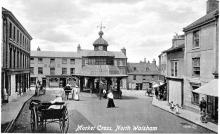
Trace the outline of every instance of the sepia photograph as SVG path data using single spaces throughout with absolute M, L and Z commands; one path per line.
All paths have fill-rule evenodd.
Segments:
M 213 0 L 15 0 L 2 0 L 1 41 L 1 133 L 191 133 L 218 133 L 218 99 L 219 41 L 219 0 Z

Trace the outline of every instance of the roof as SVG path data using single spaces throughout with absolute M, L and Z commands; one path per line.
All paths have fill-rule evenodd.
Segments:
M 143 62 L 141 63 L 128 63 L 127 66 L 128 70 L 128 74 L 134 74 L 139 75 L 137 74 L 142 75 L 159 75 L 160 73 L 158 68 L 155 64 L 151 63 L 147 63 Z M 133 69 L 136 68 L 136 70 Z
M 182 44 L 176 47 L 172 47 L 164 51 L 163 52 L 163 53 L 167 53 L 174 52 L 180 50 L 186 46 L 183 44 Z
M 213 79 L 215 80 L 212 80 L 208 83 L 198 88 L 193 91 L 194 92 L 206 95 L 218 97 L 218 79 Z
M 78 54 L 75 52 L 69 52 L 55 51 L 31 51 L 31 54 L 29 54 L 33 57 L 61 57 L 74 58 L 72 57 L 76 58 L 80 58 Z
M 99 37 L 99 38 L 95 40 L 93 44 L 94 46 L 97 45 L 101 45 L 108 46 L 108 44 L 106 40 L 105 40 L 101 37 Z
M 216 16 L 217 18 L 219 14 L 219 10 L 217 9 L 213 11 L 200 18 L 194 22 L 184 28 L 183 29 L 184 33 L 185 32 L 200 26 L 209 22 L 215 20 Z
M 118 67 L 110 65 L 87 65 L 81 68 L 83 69 L 77 74 L 77 73 L 74 75 L 79 76 L 83 76 L 98 77 L 127 77 L 127 75 L 121 73 Z
M 114 54 L 114 57 L 117 58 L 123 58 L 123 59 L 127 58 L 125 54 L 124 56 L 124 53 L 120 51 L 107 51 L 110 55 L 110 53 Z M 89 56 L 87 55 L 91 56 L 90 55 L 89 53 L 93 54 L 94 52 L 94 50 L 90 50 L 82 49 L 79 51 L 78 52 L 78 53 L 80 57 L 85 56 Z M 98 51 L 97 55 L 99 53 Z
M 9 15 L 10 16 L 12 20 L 15 20 L 13 21 L 17 23 L 17 24 L 21 29 L 28 37 L 31 41 L 32 37 L 31 36 L 27 31 L 17 19 L 13 14 L 12 12 L 3 7 L 2 8 L 2 15 Z

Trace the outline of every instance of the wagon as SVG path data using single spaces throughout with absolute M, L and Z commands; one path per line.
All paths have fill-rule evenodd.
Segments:
M 45 128 L 46 130 L 46 125 L 49 123 L 58 123 L 60 127 L 60 129 L 62 133 L 66 133 L 68 131 L 69 123 L 68 112 L 67 107 L 64 102 L 56 102 L 52 104 L 51 102 L 42 102 L 38 100 L 32 100 L 30 103 L 29 110 L 30 108 L 31 112 L 30 123 L 32 132 L 38 131 L 40 127 L 41 128 Z M 54 105 L 59 108 L 54 109 L 50 109 L 50 105 L 51 106 Z

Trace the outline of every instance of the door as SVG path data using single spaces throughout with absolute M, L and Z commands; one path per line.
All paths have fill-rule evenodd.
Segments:
M 45 87 L 46 87 L 46 78 L 42 78 L 42 86 Z

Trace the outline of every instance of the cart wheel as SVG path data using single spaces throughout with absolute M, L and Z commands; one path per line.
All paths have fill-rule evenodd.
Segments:
M 31 115 L 30 119 L 31 129 L 32 131 L 36 131 L 38 126 L 36 112 L 33 110 L 31 110 Z
M 64 114 L 61 120 L 60 121 L 60 128 L 62 132 L 63 133 L 67 133 L 69 125 L 69 121 L 67 108 L 65 108 Z

